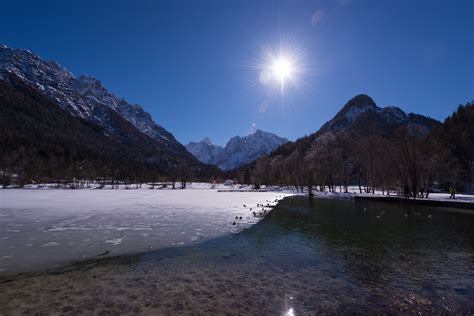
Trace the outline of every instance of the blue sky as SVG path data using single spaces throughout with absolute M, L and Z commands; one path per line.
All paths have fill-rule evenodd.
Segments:
M 365 93 L 373 97 L 378 106 L 396 105 L 409 112 L 421 113 L 441 120 L 452 113 L 459 104 L 474 100 L 474 1 L 397 1 L 393 0 L 369 1 L 342 0 L 331 1 L 86 1 L 5 1 L 0 12 L 0 42 L 12 47 L 27 48 L 47 59 L 57 60 L 76 75 L 87 73 L 100 79 L 106 87 L 131 102 L 140 104 L 162 125 L 170 131 L 183 143 L 209 136 L 215 143 L 223 144 L 233 135 L 247 135 L 252 129 L 259 128 L 292 139 L 314 132 L 356 94 Z M 269 51 L 277 55 L 282 51 L 299 56 L 294 63 L 300 69 L 294 77 L 296 84 L 287 83 L 283 94 L 275 84 L 264 84 L 259 80 L 262 70 L 269 62 L 264 53 Z

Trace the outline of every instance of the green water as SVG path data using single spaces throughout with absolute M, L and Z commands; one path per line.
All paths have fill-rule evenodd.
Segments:
M 188 259 L 189 264 L 208 264 L 224 267 L 222 271 L 238 269 L 251 272 L 252 281 L 268 277 L 266 291 L 274 291 L 274 295 L 282 295 L 280 306 L 274 306 L 266 311 L 275 312 L 285 312 L 290 305 L 293 313 L 332 312 L 363 312 L 368 310 L 380 312 L 403 312 L 405 308 L 410 311 L 435 312 L 472 313 L 474 309 L 474 215 L 454 213 L 452 209 L 401 205 L 381 202 L 358 202 L 351 200 L 309 199 L 304 197 L 286 198 L 260 223 L 242 233 L 214 240 L 204 244 L 166 252 L 177 262 Z M 144 257 L 145 261 L 167 254 L 158 252 Z M 272 283 L 270 271 L 284 277 Z M 245 287 L 245 280 L 239 285 Z

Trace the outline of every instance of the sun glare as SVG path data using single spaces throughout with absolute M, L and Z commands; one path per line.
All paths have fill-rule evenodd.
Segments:
M 295 89 L 301 91 L 306 88 L 305 82 L 305 78 L 311 71 L 310 67 L 306 62 L 307 51 L 303 42 L 292 42 L 285 39 L 281 39 L 278 45 L 271 46 L 259 45 L 258 58 L 256 62 L 251 64 L 251 67 L 255 67 L 258 71 L 257 83 L 262 85 L 266 96 L 266 100 L 265 104 L 276 103 L 267 101 L 272 98 L 278 98 L 278 102 L 282 101 L 282 104 L 289 104 Z M 268 106 L 262 106 L 263 109 Z
M 291 53 L 282 53 L 276 54 L 268 51 L 265 57 L 266 61 L 262 66 L 259 79 L 262 84 L 267 85 L 271 88 L 271 86 L 278 88 L 282 94 L 286 94 L 285 91 L 291 86 L 297 86 L 301 75 L 302 69 L 300 64 L 300 60 L 298 55 Z
M 291 79 L 291 76 L 294 71 L 294 67 L 293 64 L 290 59 L 289 59 L 285 57 L 280 57 L 276 59 L 273 62 L 271 69 L 273 77 L 274 77 L 279 80 L 281 84 L 285 84 L 284 83 L 286 79 Z

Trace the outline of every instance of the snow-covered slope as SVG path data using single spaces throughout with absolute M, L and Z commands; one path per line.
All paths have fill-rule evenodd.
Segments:
M 224 148 L 221 146 L 213 144 L 209 138 L 206 138 L 200 142 L 191 142 L 186 147 L 192 154 L 202 162 L 216 165 L 223 170 L 231 170 L 253 161 L 270 152 L 289 140 L 278 136 L 272 133 L 257 130 L 256 132 L 245 137 L 235 136 L 230 139 Z
M 55 61 L 46 61 L 37 55 L 25 49 L 15 49 L 2 45 L 0 49 L 0 80 L 7 80 L 11 74 L 22 79 L 25 83 L 43 93 L 56 102 L 65 110 L 71 114 L 99 125 L 109 133 L 120 138 L 133 138 L 133 129 L 120 119 L 123 118 L 140 132 L 145 134 L 161 144 L 163 148 L 172 152 L 186 154 L 185 148 L 166 130 L 154 122 L 150 115 L 141 106 L 130 104 L 125 100 L 106 89 L 99 80 L 87 75 L 83 75 L 77 78 L 65 68 Z

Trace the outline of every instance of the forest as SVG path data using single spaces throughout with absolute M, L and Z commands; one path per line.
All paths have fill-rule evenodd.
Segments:
M 265 185 L 290 185 L 300 190 L 307 189 L 310 195 L 314 190 L 347 192 L 349 186 L 358 186 L 359 192 L 372 193 L 380 189 L 385 195 L 391 192 L 413 198 L 426 198 L 435 190 L 446 190 L 451 187 L 464 192 L 473 192 L 474 160 L 474 103 L 459 106 L 456 112 L 441 124 L 436 124 L 430 132 L 419 130 L 414 126 L 401 126 L 388 134 L 381 129 L 352 129 L 340 132 L 326 131 L 318 132 L 282 146 L 252 164 L 234 171 L 232 176 L 244 183 L 253 182 L 256 186 Z
M 118 184 L 170 182 L 174 188 L 177 181 L 184 187 L 188 181 L 220 181 L 230 178 L 246 184 L 252 184 L 257 188 L 263 185 L 291 186 L 302 192 L 305 188 L 311 195 L 314 190 L 347 192 L 349 186 L 357 186 L 360 192 L 372 193 L 380 189 L 384 194 L 390 192 L 415 198 L 426 198 L 435 190 L 445 190 L 453 186 L 457 191 L 473 192 L 474 154 L 474 103 L 462 105 L 442 123 L 425 117 L 410 114 L 413 122 L 424 120 L 424 125 L 413 124 L 389 126 L 368 110 L 356 124 L 346 130 L 334 130 L 325 125 L 317 132 L 281 146 L 269 154 L 250 164 L 229 172 L 220 171 L 217 167 L 202 164 L 191 156 L 175 155 L 159 147 L 145 135 L 138 135 L 132 140 L 110 136 L 94 124 L 70 115 L 45 96 L 20 82 L 10 84 L 0 81 L 0 182 L 4 187 L 10 184 L 23 185 L 29 183 L 52 183 L 69 187 L 84 186 L 91 182 Z M 361 95 L 348 102 L 372 101 L 369 97 Z
M 11 84 L 0 80 L 0 183 L 5 186 L 11 184 L 22 186 L 28 183 L 54 183 L 68 187 L 86 184 L 92 180 L 107 183 L 124 183 L 169 181 L 174 182 L 179 181 L 185 183 L 190 180 L 207 180 L 222 173 L 214 166 L 204 165 L 191 156 L 174 155 L 160 147 L 145 135 L 140 134 L 129 140 L 108 135 L 98 126 L 80 118 L 68 114 L 50 99 L 18 80 Z

